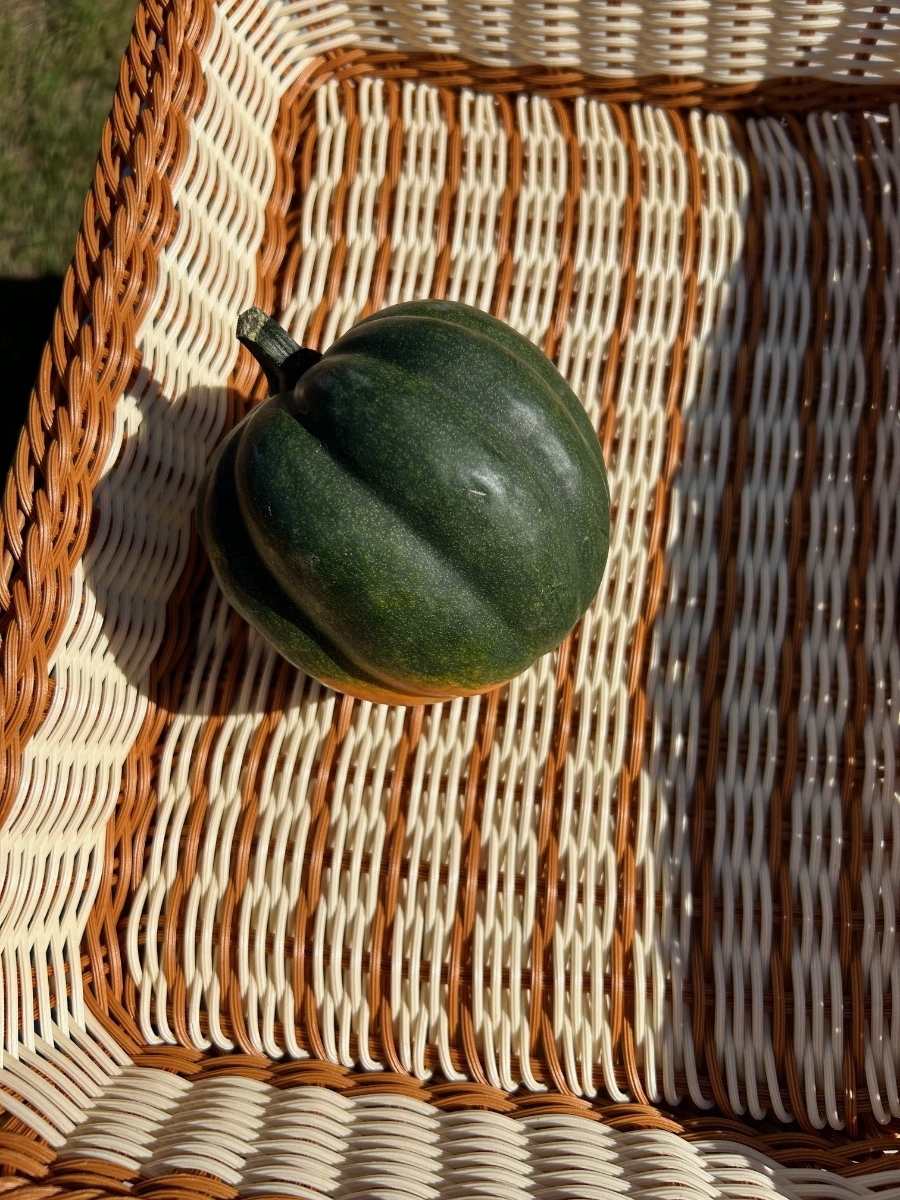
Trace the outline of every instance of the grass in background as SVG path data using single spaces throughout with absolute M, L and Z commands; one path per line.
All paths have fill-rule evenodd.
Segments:
M 102 127 L 111 105 L 120 65 L 128 40 L 137 0 L 0 0 L 0 276 L 26 278 L 62 274 L 70 261 L 88 187 L 93 175 Z
M 120 64 L 127 45 L 137 0 L 0 0 L 0 359 L 4 364 L 0 393 L 0 488 L 11 462 L 61 288 L 61 278 L 71 258 L 87 192 L 93 176 L 103 124 L 111 107 Z

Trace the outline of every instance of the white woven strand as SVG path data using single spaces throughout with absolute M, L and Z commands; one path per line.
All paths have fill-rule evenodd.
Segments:
M 624 653 L 636 629 L 644 593 L 654 492 L 664 461 L 667 370 L 680 323 L 683 293 L 682 250 L 686 235 L 687 167 L 684 152 L 676 141 L 668 118 L 659 110 L 633 110 L 634 130 L 645 173 L 639 220 L 636 309 L 625 351 L 624 365 L 617 403 L 617 429 L 609 466 L 611 495 L 615 496 L 617 561 L 606 568 L 612 594 L 605 598 L 616 646 L 622 656 L 610 678 L 618 692 L 615 703 L 616 715 L 627 729 L 629 660 Z M 633 949 L 635 977 L 635 1040 L 646 1088 L 656 1093 L 655 1042 L 644 1023 L 650 983 L 643 970 L 647 955 L 655 952 L 651 903 L 645 912 L 652 924 L 642 929 L 636 919 Z M 646 837 L 651 824 L 649 791 L 640 780 L 636 795 L 635 832 L 635 870 L 644 876 L 646 889 L 651 892 L 654 867 Z M 625 738 L 613 737 L 619 759 L 608 764 L 613 789 L 624 766 Z M 656 989 L 658 1008 L 665 988 L 657 972 Z M 597 743 L 606 749 L 608 742 L 598 722 Z M 591 682 L 597 683 L 597 666 L 605 656 L 598 653 Z M 653 1013 L 650 1020 L 659 1027 L 662 1013 Z M 610 849 L 615 831 L 609 827 Z M 623 643 L 621 623 L 628 631 Z
M 496 104 L 492 96 L 463 90 L 459 101 L 463 160 L 456 198 L 456 211 L 451 249 L 451 267 L 446 298 L 489 310 L 493 292 L 497 267 L 496 241 L 501 202 L 507 179 L 507 143 L 500 127 Z
M 248 1196 L 273 1193 L 313 1200 L 335 1195 L 342 1166 L 350 1141 L 348 1130 L 352 1116 L 352 1102 L 342 1095 L 322 1088 L 299 1087 L 272 1094 L 252 1157 L 248 1156 L 241 1183 L 241 1193 Z
M 513 251 L 514 273 L 508 307 L 503 319 L 521 334 L 540 345 L 550 324 L 558 276 L 558 226 L 567 183 L 567 147 L 549 101 L 539 96 L 522 97 L 517 100 L 516 116 L 522 144 L 523 171 L 518 200 Z
M 842 1178 L 822 1169 L 782 1167 L 752 1148 L 722 1140 L 690 1142 L 673 1133 L 656 1130 L 624 1132 L 578 1116 L 546 1114 L 515 1118 L 477 1110 L 444 1112 L 422 1101 L 388 1093 L 351 1098 L 318 1086 L 283 1089 L 232 1074 L 193 1083 L 156 1070 L 132 1067 L 114 1084 L 60 1150 L 62 1158 L 114 1160 L 151 1178 L 179 1170 L 201 1170 L 234 1187 L 241 1195 L 275 1194 L 312 1200 L 377 1196 L 389 1200 L 468 1200 L 479 1196 L 514 1200 L 613 1200 L 617 1197 L 656 1200 L 663 1195 L 692 1200 L 898 1200 L 900 1189 L 896 1171 Z
M 575 748 L 564 766 L 563 801 L 558 834 L 560 877 L 567 889 L 566 911 L 557 918 L 554 940 L 554 969 L 570 972 L 571 984 L 561 1006 L 557 997 L 554 1028 L 570 1087 L 596 1094 L 595 1063 L 599 1057 L 608 1075 L 609 1018 L 604 964 L 609 961 L 615 906 L 616 873 L 613 849 L 614 829 L 610 814 L 612 772 L 603 764 L 595 776 L 596 759 L 587 740 L 595 704 L 599 721 L 609 710 L 609 681 L 606 675 L 599 682 L 600 696 L 582 681 L 586 663 L 608 652 L 608 643 L 596 626 L 606 610 L 600 596 L 581 624 L 572 726 L 578 730 Z M 576 128 L 582 148 L 583 176 L 580 203 L 575 295 L 560 347 L 559 367 L 584 401 L 593 422 L 599 422 L 599 376 L 618 309 L 625 200 L 630 180 L 624 144 L 606 106 L 581 101 L 576 107 Z M 605 904 L 599 910 L 594 899 L 598 888 L 604 888 Z M 585 899 L 581 905 L 575 903 L 580 885 Z M 616 567 L 607 566 L 607 579 Z M 590 975 L 589 995 L 585 976 Z
M 310 831 L 310 794 L 332 722 L 337 697 L 324 691 L 317 682 L 297 673 L 291 693 L 271 733 L 267 756 L 260 777 L 254 851 L 249 860 L 247 881 L 240 908 L 241 951 L 240 980 L 245 1018 L 253 1040 L 268 1057 L 307 1057 L 296 1041 L 295 1024 L 299 1000 L 294 991 L 292 968 L 298 948 L 288 949 L 295 926 L 297 894 Z M 210 983 L 219 988 L 209 956 L 206 961 Z M 284 1044 L 275 1037 L 275 1021 L 282 1022 Z M 271 954 L 266 950 L 271 938 Z
M 204 1171 L 233 1186 L 239 1186 L 248 1159 L 253 1153 L 273 1091 L 270 1086 L 250 1078 L 226 1076 L 198 1081 L 190 1085 L 190 1091 L 176 1094 L 181 1103 L 170 1104 L 175 1089 L 160 1079 L 167 1101 L 163 1126 L 155 1128 L 147 1157 L 140 1165 L 142 1175 L 151 1178 L 177 1171 Z M 187 1094 L 190 1098 L 189 1104 L 182 1101 Z
M 717 1064 L 735 1111 L 761 1113 L 758 1084 L 764 1080 L 780 1119 L 789 1119 L 780 1101 L 770 1018 L 763 1003 L 769 981 L 772 928 L 772 884 L 768 870 L 767 826 L 778 753 L 776 677 L 785 630 L 788 594 L 786 523 L 795 486 L 799 425 L 799 378 L 809 330 L 810 288 L 798 264 L 804 262 L 810 227 L 810 186 L 807 168 L 776 121 L 749 122 L 748 132 L 765 188 L 762 228 L 763 326 L 755 357 L 748 415 L 748 452 L 739 505 L 738 576 L 734 619 L 726 649 L 726 672 L 720 699 L 720 736 L 725 742 L 725 757 L 716 774 L 712 876 L 715 895 L 722 905 L 722 918 L 713 929 L 713 965 L 716 1001 L 712 1021 Z
M 852 82 L 896 82 L 900 66 L 900 26 L 895 15 L 870 3 L 836 0 L 823 4 L 785 0 L 755 0 L 751 5 L 716 4 L 706 0 L 692 0 L 678 7 L 632 3 L 611 6 L 596 0 L 541 0 L 519 4 L 509 0 L 482 0 L 477 4 L 456 6 L 451 0 L 399 0 L 377 5 L 368 0 L 346 0 L 353 38 L 370 47 L 458 55 L 493 67 L 533 65 L 570 68 L 604 76 L 685 75 L 732 83 L 799 75 Z
M 289 1054 L 305 1057 L 293 1037 L 295 1010 L 287 944 L 309 828 L 309 795 L 333 715 L 335 696 L 330 692 L 318 703 L 321 687 L 300 673 L 274 731 L 260 787 L 257 844 L 240 910 L 241 939 L 237 969 L 249 1034 L 257 1052 L 279 1057 L 285 1050 L 274 1039 L 274 1020 L 283 1020 Z M 197 1048 L 234 1049 L 232 1040 L 221 1028 L 222 995 L 213 936 L 231 869 L 236 821 L 241 808 L 241 759 L 263 716 L 276 655 L 250 631 L 241 668 L 242 685 L 209 752 L 209 793 L 198 850 L 197 867 L 185 899 L 181 955 L 189 1006 L 188 1029 Z M 139 969 L 142 1027 L 148 1041 L 176 1041 L 165 1015 L 169 982 L 161 968 L 162 923 L 182 865 L 177 850 L 191 804 L 193 751 L 208 720 L 224 666 L 232 612 L 215 585 L 211 586 L 198 641 L 197 667 L 187 698 L 165 742 L 160 770 L 159 811 L 149 860 L 132 910 L 129 933 L 129 959 L 133 973 Z M 136 935 L 142 915 L 146 914 L 146 936 L 142 952 Z M 268 960 L 264 952 L 266 934 L 272 935 L 275 954 Z M 202 1033 L 201 1012 L 208 1017 L 209 1037 Z M 291 838 L 292 859 L 286 859 Z
M 637 288 L 634 313 L 626 342 L 615 404 L 616 421 L 608 468 L 613 508 L 609 561 L 598 595 L 582 621 L 575 675 L 572 725 L 574 749 L 565 760 L 559 842 L 560 876 L 572 901 L 557 919 L 553 950 L 553 972 L 560 982 L 572 968 L 574 983 L 590 970 L 590 993 L 586 1003 L 577 989 L 569 996 L 560 987 L 554 999 L 554 1032 L 569 1085 L 577 1092 L 596 1090 L 593 1072 L 588 1063 L 601 1065 L 604 1088 L 614 1097 L 626 1099 L 613 1074 L 609 986 L 610 956 L 616 912 L 615 795 L 624 762 L 628 724 L 628 652 L 638 621 L 645 582 L 651 505 L 664 453 L 666 368 L 679 326 L 682 294 L 682 245 L 687 179 L 685 157 L 662 110 L 634 108 L 630 117 L 644 168 L 636 259 Z M 578 916 L 578 937 L 575 930 L 577 888 L 594 881 Z M 635 933 L 636 963 L 643 963 L 644 948 L 640 933 Z M 604 886 L 603 906 L 598 908 L 594 899 L 596 885 Z M 636 989 L 642 999 L 647 980 L 636 976 Z
M 372 943 L 372 929 L 376 914 L 379 878 L 385 866 L 386 832 L 385 811 L 390 781 L 387 768 L 396 754 L 403 728 L 403 710 L 363 702 L 356 706 L 355 719 L 344 740 L 337 766 L 329 832 L 325 843 L 332 856 L 332 865 L 322 873 L 321 892 L 315 914 L 312 954 L 313 985 L 325 1050 L 330 1060 L 352 1067 L 357 1061 L 350 1048 L 351 1033 L 360 1035 L 360 1056 L 370 1065 L 374 1060 L 368 1049 L 369 1023 L 369 975 L 362 972 L 362 954 Z M 370 761 L 374 768 L 372 785 L 366 786 L 366 774 Z M 369 868 L 362 870 L 362 854 L 369 854 Z M 343 953 L 349 953 L 349 966 L 342 968 Z M 349 865 L 344 865 L 344 855 L 350 855 Z
M 132 977 L 139 988 L 142 1032 L 150 1044 L 178 1041 L 168 1022 L 166 1006 L 169 983 L 162 966 L 162 923 L 165 919 L 168 895 L 182 869 L 177 850 L 189 813 L 191 801 L 191 754 L 212 712 L 215 693 L 224 658 L 224 632 L 231 618 L 227 606 L 212 588 L 207 596 L 198 642 L 197 658 L 201 671 L 193 677 L 186 702 L 175 718 L 163 748 L 156 827 L 151 851 L 131 908 L 128 932 L 128 959 Z M 197 980 L 193 934 L 190 923 L 184 949 L 192 958 L 184 964 L 189 1003 L 195 1008 Z M 140 925 L 144 925 L 143 949 L 138 952 Z M 199 1046 L 208 1049 L 210 1041 L 200 1033 Z M 199 1010 L 191 1024 L 199 1034 Z M 215 1003 L 210 1020 L 215 1041 Z M 230 1040 L 222 1048 L 233 1048 Z M 201 949 L 201 970 L 204 956 Z
M 535 1194 L 533 1165 L 530 1159 L 528 1141 L 522 1123 L 493 1113 L 472 1111 L 444 1114 L 440 1122 L 440 1134 L 443 1156 L 439 1194 L 442 1200 L 464 1200 L 499 1196 L 504 1200 L 526 1200 Z
M 887 270 L 884 288 L 885 324 L 881 351 L 883 394 L 875 438 L 875 471 L 872 479 L 873 551 L 866 573 L 864 650 L 869 693 L 862 751 L 866 768 L 862 792 L 863 842 L 862 904 L 865 921 L 861 951 L 869 1019 L 865 1022 L 866 1082 L 875 1117 L 883 1122 L 900 1115 L 897 1075 L 900 1070 L 900 1031 L 897 1027 L 900 996 L 897 937 L 897 908 L 900 895 L 900 726 L 900 641 L 896 591 L 900 573 L 900 413 L 897 406 L 900 381 L 900 110 L 893 105 L 888 122 L 870 117 L 876 177 L 881 189 L 881 217 L 887 237 Z
M 613 626 L 600 599 L 582 620 L 575 701 L 577 737 L 574 751 L 564 769 L 564 801 L 558 830 L 560 877 L 566 881 L 568 904 L 557 925 L 555 953 L 571 978 L 558 1031 L 569 1084 L 594 1097 L 599 1082 L 595 1077 L 596 1048 L 599 1044 L 601 1062 L 612 1046 L 604 974 L 611 950 L 617 878 L 610 813 L 613 768 L 599 759 L 599 746 L 589 746 L 590 724 L 595 710 L 601 724 L 610 707 L 609 682 L 605 670 L 587 685 L 582 678 L 591 655 L 606 655 Z M 558 367 L 583 401 L 593 424 L 600 424 L 600 372 L 606 363 L 609 343 L 618 314 L 626 200 L 629 184 L 628 156 L 619 129 L 614 125 L 609 107 L 580 99 L 575 106 L 576 131 L 582 150 L 582 175 L 574 288 L 571 311 L 561 339 Z M 603 888 L 604 904 L 598 907 L 594 897 Z M 575 904 L 579 886 L 583 889 L 584 902 Z
M 446 985 L 441 983 L 441 967 L 448 961 L 460 875 L 464 786 L 462 771 L 472 754 L 482 697 L 431 706 L 416 752 L 407 807 L 404 855 L 411 865 L 399 889 L 390 957 L 390 996 L 399 1055 L 404 1068 L 421 1079 L 430 1076 L 424 1057 L 426 1043 L 437 1044 L 444 1074 L 450 1079 L 465 1079 L 452 1065 L 449 1043 Z M 427 878 L 421 878 L 422 868 L 427 869 Z
M 360 112 L 361 130 L 359 158 L 346 205 L 346 255 L 341 274 L 340 292 L 327 317 L 322 345 L 330 345 L 333 340 L 356 322 L 370 293 L 372 276 L 378 248 L 376 203 L 385 177 L 389 130 L 389 123 L 385 118 L 385 87 L 381 80 L 364 79 L 359 83 L 357 100 Z M 296 321 L 296 336 L 302 341 L 302 322 Z
M 340 87 L 333 78 L 316 90 L 316 119 L 317 125 L 316 168 L 305 195 L 299 237 L 301 249 L 300 267 L 294 291 L 281 317 L 282 325 L 304 345 L 304 335 L 325 293 L 333 248 L 332 219 L 334 195 L 346 166 L 345 159 L 347 123 L 340 100 Z M 363 145 L 368 148 L 366 137 L 367 124 L 364 120 Z M 367 87 L 365 95 L 368 100 L 371 90 Z M 381 89 L 377 88 L 376 97 L 380 99 Z
M 481 867 L 486 873 L 485 891 L 478 895 L 472 937 L 472 1020 L 486 1077 L 495 1087 L 516 1088 L 520 1075 L 532 1090 L 539 1090 L 531 1069 L 530 990 L 523 972 L 529 967 L 535 917 L 538 874 L 538 803 L 543 771 L 551 745 L 555 702 L 555 675 L 552 658 L 548 655 L 508 686 L 506 722 L 499 726 L 488 757 L 481 824 Z M 529 734 L 523 739 L 515 736 L 518 722 Z M 518 1073 L 513 1074 L 512 1056 L 519 1055 Z M 517 877 L 524 877 L 524 890 L 520 893 L 516 887 Z M 503 985 L 503 971 L 508 971 L 508 986 Z
M 476 908 L 473 942 L 473 1025 L 488 1077 L 499 1086 L 515 1087 L 514 1055 L 526 1064 L 529 1050 L 528 995 L 523 982 L 534 915 L 537 836 L 535 798 L 549 744 L 553 707 L 553 672 L 549 656 L 508 687 L 506 724 L 498 724 L 489 756 L 481 827 L 482 863 L 488 874 L 483 903 Z M 450 1078 L 461 1078 L 449 1058 L 446 985 L 440 982 L 440 968 L 448 962 L 456 907 L 466 782 L 482 698 L 434 707 L 417 751 L 408 805 L 406 850 L 411 866 L 401 885 L 394 925 L 391 1000 L 396 1035 L 404 1065 L 422 1078 L 427 1075 L 423 1055 L 426 1038 L 437 1045 L 443 1072 Z M 556 232 L 566 180 L 564 143 L 548 102 L 520 100 L 517 114 L 522 140 L 523 180 L 517 221 L 509 321 L 538 342 L 546 335 L 557 278 Z M 475 298 L 490 299 L 497 262 L 493 250 L 503 178 L 485 179 L 493 164 L 506 164 L 507 147 L 493 101 L 463 96 L 465 147 L 459 192 L 470 202 L 457 208 L 451 254 L 450 295 L 465 279 Z M 520 716 L 531 737 L 511 737 Z M 525 873 L 525 896 L 515 894 L 515 879 Z M 526 241 L 525 231 L 541 230 L 543 240 Z M 503 970 L 508 971 L 509 987 L 502 986 Z
M 637 864 L 643 883 L 644 912 L 641 923 L 647 1003 L 643 1020 L 636 1025 L 636 1043 L 646 1043 L 646 1087 L 649 1098 L 677 1103 L 682 1099 L 675 1082 L 675 1072 L 686 1073 L 693 1102 L 704 1104 L 697 1081 L 690 1009 L 682 993 L 690 974 L 690 914 L 692 910 L 691 807 L 698 771 L 702 669 L 716 615 L 720 569 L 718 524 L 733 435 L 731 412 L 734 366 L 745 326 L 746 282 L 742 259 L 749 186 L 748 172 L 724 118 L 692 116 L 691 133 L 704 179 L 697 252 L 698 318 L 685 366 L 681 463 L 673 478 L 666 546 L 666 601 L 653 633 L 647 682 L 647 704 L 651 730 L 640 784 L 647 818 L 637 826 L 645 834 L 637 843 Z
M 144 1035 L 153 1043 L 163 1039 L 149 1029 L 153 996 L 162 988 L 161 1029 L 172 1040 L 165 1016 L 165 981 L 162 976 L 157 931 L 167 889 L 172 885 L 179 865 L 175 851 L 190 805 L 190 751 L 200 735 L 211 710 L 215 684 L 221 665 L 221 654 L 214 658 L 215 626 L 228 620 L 227 610 L 221 602 L 214 610 L 215 592 L 207 595 L 198 641 L 197 658 L 202 663 L 201 674 L 193 677 L 184 709 L 175 717 L 161 757 L 158 795 L 157 824 L 164 832 L 162 837 L 156 837 L 129 915 L 127 942 L 128 963 L 135 983 L 139 987 Z M 143 956 L 138 950 L 141 921 L 146 913 L 147 935 Z M 201 697 L 202 669 L 210 665 L 210 680 Z M 193 991 L 194 979 L 191 971 L 188 984 L 189 994 Z M 201 1034 L 199 1043 L 205 1050 L 209 1044 Z M 165 833 L 174 834 L 167 843 Z
M 431 1106 L 411 1098 L 396 1096 L 370 1096 L 355 1100 L 350 1110 L 351 1121 L 347 1132 L 347 1150 L 342 1157 L 337 1185 L 332 1193 L 337 1200 L 363 1199 L 371 1194 L 373 1178 L 379 1179 L 379 1191 L 385 1200 L 428 1200 L 439 1195 L 441 1147 L 439 1133 L 434 1124 Z
M 193 1086 L 189 1081 L 165 1071 L 129 1065 L 106 1090 L 93 1106 L 86 1118 L 65 1142 L 62 1152 L 66 1157 L 89 1157 L 100 1158 L 132 1170 L 141 1169 L 151 1159 L 153 1143 L 179 1108 L 179 1103 L 192 1094 Z
M 276 80 L 279 92 L 288 90 L 311 57 L 328 53 L 359 40 L 343 0 L 260 0 L 216 0 L 223 14 L 240 39 L 260 61 L 264 61 Z
M 790 870 L 793 903 L 802 915 L 800 928 L 794 927 L 791 968 L 794 993 L 794 1051 L 810 1121 L 817 1127 L 843 1128 L 844 999 L 836 915 L 844 838 L 839 760 L 849 702 L 849 664 L 847 659 L 845 605 L 856 523 L 853 489 L 854 451 L 865 392 L 865 366 L 860 332 L 869 267 L 869 236 L 862 208 L 854 149 L 845 117 L 809 118 L 810 139 L 828 186 L 828 308 L 832 324 L 823 349 L 820 390 L 815 407 L 817 460 L 810 500 L 810 524 L 806 555 L 807 621 L 801 645 L 801 685 L 798 707 L 798 766 L 793 789 Z
M 399 176 L 395 195 L 390 276 L 385 295 L 385 306 L 429 295 L 436 261 L 437 223 L 437 207 L 445 179 L 447 140 L 447 128 L 438 89 L 406 82 L 403 87 L 402 112 L 404 135 L 404 167 Z
M 894 12 L 881 10 L 878 5 L 858 2 L 823 6 L 804 5 L 794 10 L 787 6 L 773 13 L 772 34 L 782 40 L 783 49 L 775 62 L 783 74 L 813 74 L 834 78 L 846 77 L 852 73 L 857 78 L 874 81 L 893 82 L 897 75 L 897 65 L 900 58 L 900 25 Z
M 201 1006 L 207 1010 L 212 1044 L 224 1049 L 234 1049 L 233 1040 L 221 1031 L 222 1010 L 229 998 L 220 991 L 217 969 L 221 952 L 216 943 L 216 929 L 227 924 L 224 907 L 231 890 L 235 858 L 233 847 L 243 804 L 244 758 L 265 717 L 273 673 L 279 660 L 274 650 L 252 631 L 248 631 L 246 649 L 232 706 L 209 750 L 206 773 L 207 801 L 203 817 L 203 833 L 198 849 L 195 872 L 184 900 L 184 927 L 179 941 L 185 980 L 195 1012 L 194 1021 L 197 1026 Z M 242 997 L 253 991 L 254 983 L 248 964 L 249 939 L 246 935 L 237 942 L 235 968 Z M 265 1053 L 255 1020 L 248 1020 L 248 1035 L 255 1052 Z M 165 989 L 157 1000 L 157 1013 L 161 1026 L 165 1019 Z M 208 988 L 200 985 L 204 976 L 210 980 Z M 170 901 L 168 896 L 165 915 L 169 916 Z M 210 690 L 214 681 L 210 673 Z
M 625 211 L 629 170 L 626 148 L 608 106 L 579 97 L 574 104 L 575 131 L 582 155 L 582 179 L 578 213 L 577 240 L 572 252 L 576 268 L 571 310 L 560 340 L 557 367 L 582 401 L 593 425 L 600 426 L 600 377 L 618 313 L 620 293 Z

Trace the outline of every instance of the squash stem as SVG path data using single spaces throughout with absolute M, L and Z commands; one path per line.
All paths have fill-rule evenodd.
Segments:
M 237 324 L 237 338 L 251 353 L 264 370 L 269 386 L 269 394 L 273 395 L 292 390 L 300 377 L 323 357 L 318 351 L 299 346 L 278 323 L 258 308 L 251 307 L 240 314 Z

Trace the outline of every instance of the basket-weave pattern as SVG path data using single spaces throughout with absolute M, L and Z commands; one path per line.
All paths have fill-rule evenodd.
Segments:
M 592 1195 L 598 1177 L 645 1194 L 676 1176 L 689 1194 L 891 1195 L 900 1041 L 900 957 L 894 948 L 900 868 L 900 652 L 894 596 L 900 573 L 900 265 L 900 125 L 889 13 L 812 40 L 822 53 L 788 67 L 777 20 L 755 67 L 722 44 L 712 9 L 704 54 L 660 59 L 652 22 L 629 69 L 591 32 L 574 51 L 546 5 L 538 45 L 528 20 L 495 44 L 510 9 L 453 10 L 174 1 L 141 5 L 79 239 L 4 501 L 4 763 L 0 948 L 6 1124 L 0 1158 L 11 1187 L 204 1193 L 468 1195 L 496 1185 L 515 1195 Z M 495 312 L 547 350 L 585 403 L 607 456 L 614 507 L 609 569 L 597 600 L 566 644 L 502 690 L 436 707 L 392 709 L 335 696 L 281 661 L 228 608 L 211 579 L 191 521 L 193 494 L 213 446 L 263 388 L 233 336 L 235 314 L 252 302 L 277 312 L 298 340 L 322 348 L 367 312 L 421 294 L 465 300 Z M 596 31 L 598 9 L 585 5 L 578 28 Z

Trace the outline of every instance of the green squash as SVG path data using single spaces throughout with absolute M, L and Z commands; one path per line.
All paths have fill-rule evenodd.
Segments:
M 595 596 L 607 561 L 610 497 L 600 445 L 581 405 L 548 359 L 528 341 L 496 318 L 459 303 L 428 300 L 396 305 L 367 318 L 338 339 L 324 355 L 300 348 L 276 324 L 254 308 L 241 316 L 237 334 L 266 368 L 272 392 L 220 445 L 209 465 L 197 503 L 199 530 L 220 586 L 232 605 L 287 659 L 331 687 L 370 700 L 411 705 L 479 692 L 512 678 L 565 638 Z

